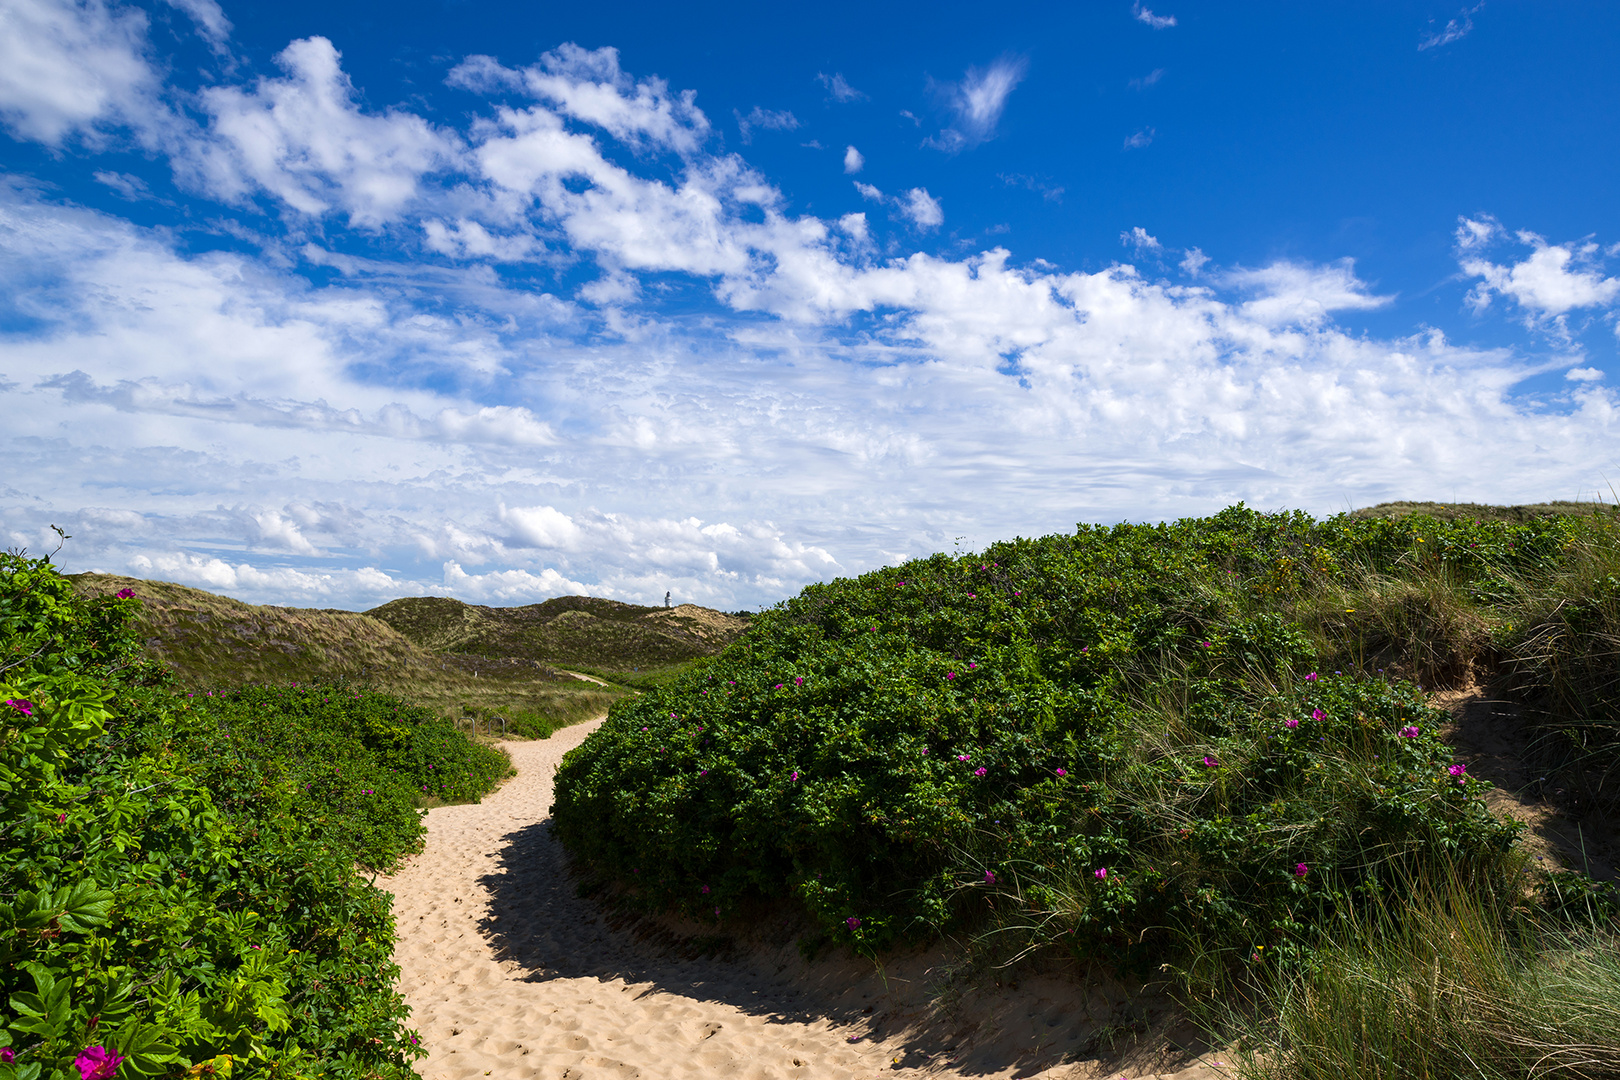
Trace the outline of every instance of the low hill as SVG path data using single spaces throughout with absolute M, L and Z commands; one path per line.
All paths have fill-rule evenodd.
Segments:
M 1421 501 L 1393 501 L 1351 511 L 1348 516 L 1353 519 L 1381 518 L 1395 520 L 1416 516 L 1428 517 L 1443 522 L 1490 522 L 1523 523 L 1546 517 L 1563 516 L 1581 517 L 1605 514 L 1612 516 L 1618 511 L 1616 506 L 1601 502 L 1554 501 L 1542 503 L 1505 506 L 1467 503 L 1445 503 Z
M 748 619 L 689 604 L 670 608 L 641 606 L 605 599 L 573 595 L 526 606 L 502 608 L 470 605 L 450 598 L 426 597 L 398 599 L 366 612 L 366 616 L 385 623 L 413 643 L 431 650 L 494 657 L 520 657 L 617 675 L 662 668 L 714 654 L 741 635 L 748 625 Z
M 584 597 L 569 597 L 513 609 L 474 606 L 444 598 L 406 598 L 366 613 L 250 604 L 178 584 L 87 572 L 72 578 L 81 594 L 100 595 L 131 589 L 143 604 L 136 622 L 146 655 L 171 667 L 184 687 L 202 689 L 343 679 L 361 682 L 453 715 L 504 715 L 516 722 L 525 717 L 537 733 L 603 711 L 626 687 L 586 680 L 560 668 L 579 665 L 619 683 L 674 669 L 697 658 L 715 654 L 746 628 L 747 620 L 688 604 L 666 610 Z

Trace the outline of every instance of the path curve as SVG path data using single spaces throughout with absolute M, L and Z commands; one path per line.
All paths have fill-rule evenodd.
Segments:
M 504 743 L 518 774 L 480 803 L 430 810 L 425 850 L 380 884 L 394 895 L 400 986 L 429 1055 L 416 1066 L 424 1080 L 543 1078 L 550 1080 L 683 1080 L 700 1077 L 819 1080 L 892 1076 L 1052 1077 L 1120 1075 L 1118 1059 L 1062 1064 L 1067 1043 L 1079 1048 L 1103 1025 L 1114 1003 L 1095 989 L 1059 983 L 1008 997 L 997 1014 L 972 1026 L 927 1020 L 930 989 L 892 967 L 884 977 L 847 960 L 807 966 L 787 947 L 746 960 L 686 959 L 607 926 L 594 904 L 578 897 L 548 823 L 554 769 L 601 721 L 565 728 L 546 740 Z M 1213 1075 L 1183 1056 L 1177 1076 Z

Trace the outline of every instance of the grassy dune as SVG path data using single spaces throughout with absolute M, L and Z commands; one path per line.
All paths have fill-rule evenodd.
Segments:
M 602 712 L 633 685 L 655 680 L 716 652 L 740 634 L 747 620 L 687 604 L 667 610 L 579 596 L 518 608 L 479 607 L 444 598 L 402 598 L 366 613 L 249 604 L 178 584 L 99 574 L 80 574 L 72 579 L 81 594 L 108 596 L 128 587 L 144 602 L 135 627 L 146 656 L 171 666 L 183 688 L 212 689 L 257 683 L 288 684 L 342 680 L 366 685 L 455 717 L 505 717 L 512 733 L 538 735 Z M 609 686 L 580 678 L 572 670 L 599 675 Z

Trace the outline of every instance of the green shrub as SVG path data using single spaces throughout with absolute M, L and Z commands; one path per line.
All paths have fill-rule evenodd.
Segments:
M 1255 955 L 1296 956 L 1357 897 L 1382 893 L 1400 876 L 1444 865 L 1481 879 L 1499 873 L 1515 831 L 1484 812 L 1477 781 L 1454 768 L 1437 734 L 1441 720 L 1408 685 L 1366 672 L 1314 672 L 1315 642 L 1291 613 L 1297 604 L 1371 566 L 1450 564 L 1459 580 L 1481 580 L 1507 564 L 1544 559 L 1549 546 L 1531 526 L 1491 528 L 1529 542 L 1484 551 L 1415 534 L 1432 522 L 1314 522 L 1304 515 L 1262 515 L 1237 507 L 1210 518 L 1159 526 L 1083 527 L 1074 535 L 996 544 L 979 555 L 931 558 L 819 586 L 760 616 L 748 634 L 702 670 L 615 706 L 606 724 L 566 757 L 557 775 L 556 832 L 594 875 L 618 883 L 633 902 L 721 920 L 754 898 L 796 897 L 830 936 L 869 951 L 959 928 L 995 931 L 1020 948 L 1047 943 L 1137 969 L 1166 963 L 1190 980 L 1213 978 Z
M 162 673 L 132 662 L 127 624 L 137 598 L 82 599 L 47 561 L 0 555 L 0 834 L 0 1046 L 0 1080 L 77 1080 L 76 1061 L 118 1062 L 118 1075 L 178 1075 L 189 1070 L 252 1077 L 411 1078 L 416 1038 L 401 1026 L 407 1009 L 395 989 L 389 897 L 357 876 L 356 868 L 384 868 L 421 842 L 416 802 L 425 783 L 457 798 L 475 797 L 505 771 L 504 759 L 456 734 L 450 726 L 387 699 L 338 687 L 279 692 L 261 689 L 189 700 L 161 691 Z

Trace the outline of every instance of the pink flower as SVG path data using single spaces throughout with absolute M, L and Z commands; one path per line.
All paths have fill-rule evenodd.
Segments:
M 1301 862 L 1296 864 L 1293 872 L 1295 877 L 1303 879 L 1309 873 L 1309 868 L 1306 863 Z
M 1402 737 L 1409 738 L 1414 738 L 1418 736 L 1420 730 L 1418 726 L 1414 725 L 1408 725 L 1400 729 L 1398 734 Z
M 1287 728 L 1293 729 L 1298 727 L 1300 722 L 1298 718 L 1290 718 L 1284 721 Z
M 857 917 L 851 916 L 846 918 L 845 922 L 849 929 L 853 931 L 859 928 L 863 921 Z
M 1326 719 L 1326 713 L 1319 708 L 1314 708 L 1311 717 L 1314 720 L 1320 721 Z
M 25 699 L 8 699 L 5 704 L 11 707 L 25 716 L 33 716 L 33 703 Z
M 1057 776 L 1062 777 L 1067 775 L 1066 769 L 1060 767 L 1055 770 Z
M 988 869 L 985 873 L 985 884 L 995 884 L 997 880 L 995 873 Z
M 1448 768 L 1448 773 L 1455 778 L 1457 784 L 1461 785 L 1465 783 L 1467 778 L 1465 775 L 1466 768 L 1466 764 L 1454 764 Z
M 968 599 L 975 599 L 977 594 L 970 593 L 966 595 Z
M 802 686 L 804 682 L 804 678 L 801 676 L 799 677 L 795 677 L 794 681 L 796 686 Z
M 774 688 L 779 690 L 784 688 L 784 684 L 776 684 Z
M 957 760 L 962 762 L 966 762 L 970 760 L 970 755 L 964 754 L 957 755 Z
M 703 885 L 701 889 L 702 894 L 707 894 L 711 891 L 709 885 Z
M 134 597 L 134 591 L 130 588 L 126 588 L 116 593 L 116 598 L 121 599 L 129 599 Z
M 116 1075 L 117 1070 L 124 1057 L 99 1045 L 84 1049 L 76 1058 L 74 1064 L 80 1071 L 82 1080 L 109 1080 Z
M 948 680 L 954 680 L 956 677 L 956 672 L 952 671 L 947 673 L 945 677 Z
M 800 777 L 800 773 L 796 770 L 792 772 L 790 780 L 796 782 Z
M 1219 761 L 1211 756 L 1207 755 L 1203 757 L 1203 763 L 1206 768 L 1214 768 L 1219 767 Z
M 9 1046 L 0 1050 L 0 1063 L 10 1064 L 13 1063 L 15 1057 L 14 1052 Z
M 1315 672 L 1305 675 L 1305 681 L 1310 682 L 1316 682 L 1319 678 L 1319 674 Z
M 1099 867 L 1094 872 L 1094 877 L 1099 881 L 1104 881 L 1107 879 L 1109 872 L 1106 867 Z
M 58 824 L 64 824 L 67 818 L 66 811 L 59 814 L 58 820 Z
M 974 775 L 977 777 L 984 777 L 987 773 L 987 769 L 981 766 L 974 771 Z

